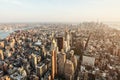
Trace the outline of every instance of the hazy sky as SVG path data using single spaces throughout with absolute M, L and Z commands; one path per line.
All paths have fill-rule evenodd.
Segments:
M 73 22 L 90 21 L 98 21 L 96 20 L 103 21 L 120 21 L 120 0 L 0 0 L 0 22 Z

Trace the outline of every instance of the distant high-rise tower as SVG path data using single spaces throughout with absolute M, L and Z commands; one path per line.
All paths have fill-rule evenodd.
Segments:
M 69 43 L 70 40 L 70 36 L 68 30 L 65 30 L 65 42 L 66 40 L 69 45 L 70 41 Z
M 61 51 L 61 49 L 64 49 L 64 37 L 57 37 L 57 40 L 58 50 Z
M 65 40 L 67 43 L 67 50 L 70 50 L 70 34 L 68 30 L 66 28 L 65 33 Z

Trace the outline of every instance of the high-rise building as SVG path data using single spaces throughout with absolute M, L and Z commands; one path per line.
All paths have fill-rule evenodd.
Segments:
M 56 49 L 57 45 L 56 41 L 54 40 L 56 39 L 53 39 L 51 45 L 51 50 Z
M 39 77 L 43 76 L 43 75 L 47 70 L 47 65 L 43 63 L 44 64 L 38 64 L 36 70 L 37 74 Z
M 15 45 L 15 39 L 12 39 L 10 43 L 10 47 L 13 48 Z
M 57 40 L 58 50 L 61 51 L 61 49 L 64 49 L 64 37 L 57 37 Z
M 74 68 L 74 64 L 72 63 L 73 62 L 67 59 L 65 63 L 64 74 L 65 72 L 65 79 L 68 80 L 73 80 L 74 76 L 74 71 L 75 73 Z
M 61 53 L 58 54 L 58 72 L 60 76 L 63 76 L 64 74 L 64 66 L 66 59 L 66 53 L 65 55 L 63 48 L 61 52 Z
M 4 41 L 0 41 L 0 48 L 4 48 L 5 46 Z
M 56 47 L 55 52 L 55 58 L 54 56 L 55 62 L 55 74 L 56 76 L 58 71 L 57 68 L 58 70 L 57 62 L 57 58 L 58 60 L 57 56 L 58 52 L 58 47 Z
M 66 30 L 65 33 L 65 41 L 67 41 L 68 46 L 70 43 L 70 36 L 68 30 Z
M 37 56 L 36 55 L 32 53 L 31 56 L 31 60 L 32 66 L 35 70 L 36 69 L 37 63 Z
M 52 52 L 51 50 L 52 58 L 52 80 L 54 80 L 55 74 L 55 64 L 54 57 L 55 59 L 54 55 L 55 56 L 54 52 L 55 54 L 54 49 Z
M 51 46 L 51 50 L 52 60 L 52 69 L 54 69 L 53 74 L 56 75 L 57 75 L 57 57 L 58 49 L 56 41 L 53 39 Z
M 3 50 L 0 50 L 0 60 L 4 60 L 4 57 Z
M 51 59 L 52 63 L 52 71 L 51 76 L 52 80 L 54 80 L 55 75 L 57 75 L 57 48 L 55 51 L 54 48 L 51 52 L 52 58 L 51 56 L 52 61 Z
M 67 51 L 70 50 L 70 34 L 68 30 L 66 28 L 65 33 L 65 40 L 67 43 Z
M 76 70 L 77 66 L 77 58 L 74 54 L 74 50 L 71 50 L 70 53 L 70 59 L 74 65 L 74 69 Z
M 45 48 L 44 44 L 43 46 L 42 44 L 42 57 L 45 58 L 46 58 L 46 53 L 47 55 Z
M 64 41 L 64 51 L 67 52 L 68 50 L 68 48 L 67 41 Z
M 11 80 L 9 76 L 4 76 L 0 78 L 0 80 Z

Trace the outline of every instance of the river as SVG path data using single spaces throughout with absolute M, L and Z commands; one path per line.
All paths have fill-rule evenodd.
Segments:
M 10 33 L 11 33 L 18 30 L 25 30 L 30 29 L 35 27 L 28 27 L 26 28 L 20 28 L 11 30 L 3 31 L 5 30 L 0 30 L 0 39 L 3 39 L 10 35 Z

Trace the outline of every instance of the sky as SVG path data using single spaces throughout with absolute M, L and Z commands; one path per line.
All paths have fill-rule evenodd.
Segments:
M 103 21 L 110 22 L 108 21 L 115 22 L 119 22 L 120 20 L 120 0 L 0 0 L 0 22 L 75 22 L 92 21 Z

